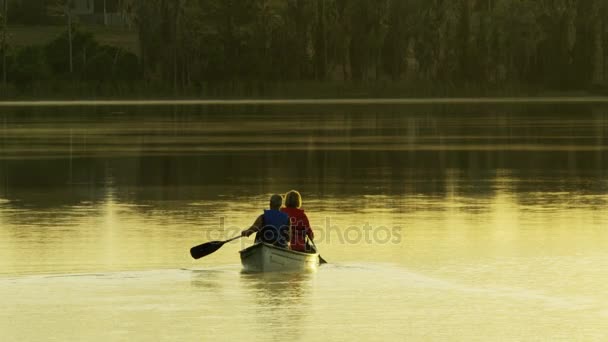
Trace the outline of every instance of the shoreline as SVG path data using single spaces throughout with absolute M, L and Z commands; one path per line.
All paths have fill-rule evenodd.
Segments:
M 135 99 L 115 100 L 17 100 L 0 100 L 0 107 L 48 107 L 125 106 L 182 106 L 217 105 L 226 106 L 259 105 L 269 106 L 278 105 L 305 105 L 309 106 L 320 105 L 420 105 L 465 104 L 566 104 L 589 103 L 608 103 L 608 96 L 594 96 L 585 95 L 581 96 L 555 96 L 503 97 L 433 97 L 377 98 L 267 98 L 256 99 L 246 98 L 222 99 L 159 99 L 139 100 Z
M 518 84 L 496 84 L 492 85 L 472 83 L 454 84 L 439 84 L 431 82 L 404 81 L 396 82 L 383 80 L 358 82 L 330 81 L 248 81 L 204 82 L 200 84 L 176 88 L 160 82 L 108 82 L 104 83 L 57 80 L 48 82 L 37 82 L 19 87 L 11 85 L 6 86 L 0 85 L 0 102 L 61 101 L 161 101 L 187 102 L 192 101 L 216 101 L 220 104 L 236 101 L 282 101 L 286 100 L 299 101 L 321 100 L 333 102 L 337 100 L 385 102 L 389 101 L 405 102 L 421 102 L 432 99 L 439 102 L 454 99 L 458 102 L 471 102 L 471 99 L 479 99 L 578 98 L 602 98 L 608 95 L 608 90 L 599 86 L 587 89 L 565 90 Z

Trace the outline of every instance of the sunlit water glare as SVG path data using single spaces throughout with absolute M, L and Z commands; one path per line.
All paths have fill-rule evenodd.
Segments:
M 603 341 L 608 339 L 608 161 L 608 108 L 594 103 L 586 105 L 504 104 L 454 105 L 364 105 L 300 106 L 276 104 L 223 107 L 217 104 L 164 107 L 119 105 L 100 107 L 3 107 L 0 112 L 0 327 L 3 341 L 59 340 L 141 341 L 160 340 L 304 340 L 539 341 Z M 323 257 L 331 263 L 310 274 L 242 274 L 237 251 L 251 244 L 251 239 L 234 242 L 200 261 L 190 259 L 188 248 L 207 241 L 232 237 L 251 224 L 267 203 L 270 193 L 300 189 Z

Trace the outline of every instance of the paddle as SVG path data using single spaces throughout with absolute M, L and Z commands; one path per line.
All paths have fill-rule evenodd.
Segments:
M 225 244 L 238 239 L 242 238 L 244 236 L 240 236 L 224 241 L 214 241 L 202 244 L 191 248 L 190 252 L 191 256 L 195 259 L 199 259 L 203 257 L 207 256 L 215 252 L 221 248 Z
M 322 264 L 327 264 L 328 262 L 324 259 L 322 258 L 320 254 L 319 255 L 319 262 L 322 266 Z M 315 249 L 315 250 L 318 254 L 318 250 L 313 240 L 309 239 Z

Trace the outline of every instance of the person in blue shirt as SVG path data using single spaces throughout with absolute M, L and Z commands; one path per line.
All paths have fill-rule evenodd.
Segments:
M 283 199 L 282 196 L 276 194 L 271 196 L 270 201 L 270 210 L 264 210 L 264 213 L 258 217 L 252 226 L 248 229 L 242 232 L 242 236 L 248 237 L 254 233 L 258 233 L 256 235 L 255 243 L 267 243 L 282 248 L 288 248 L 290 225 L 289 215 L 280 211 L 283 203 Z

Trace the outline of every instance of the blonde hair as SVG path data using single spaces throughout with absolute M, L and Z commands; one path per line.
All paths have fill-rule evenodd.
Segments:
M 293 190 L 288 192 L 285 196 L 285 206 L 289 208 L 301 208 L 302 204 L 302 200 L 301 196 L 299 192 L 295 190 Z

